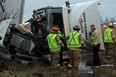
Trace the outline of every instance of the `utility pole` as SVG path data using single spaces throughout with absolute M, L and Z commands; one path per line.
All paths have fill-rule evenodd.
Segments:
M 109 22 L 107 17 L 106 16 L 106 20 L 107 26 Z
M 25 0 L 21 0 L 21 5 L 20 10 L 19 23 L 22 23 L 23 17 L 24 8 Z

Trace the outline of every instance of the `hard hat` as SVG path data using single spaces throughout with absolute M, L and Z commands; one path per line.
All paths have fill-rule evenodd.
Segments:
M 72 28 L 75 30 L 80 30 L 80 27 L 77 25 L 76 25 Z
M 109 27 L 113 27 L 113 23 L 109 23 L 108 25 Z
M 51 28 L 51 32 L 58 32 L 59 29 L 58 26 L 54 26 Z

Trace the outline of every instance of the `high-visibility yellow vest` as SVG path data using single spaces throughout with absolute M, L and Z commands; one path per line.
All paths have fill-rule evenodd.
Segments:
M 69 44 L 69 49 L 74 50 L 78 49 L 82 46 L 81 45 L 79 41 L 79 37 L 80 33 L 76 31 L 75 31 L 71 33 L 70 32 L 68 44 Z
M 107 28 L 104 32 L 104 42 L 107 43 L 113 43 L 113 41 L 111 33 L 113 30 L 111 28 Z
M 92 44 L 95 45 L 102 43 L 101 42 L 100 38 L 100 34 L 96 34 L 98 35 L 96 37 L 95 35 L 97 31 L 95 30 L 90 37 L 91 41 Z
M 48 45 L 51 52 L 60 52 L 60 45 L 57 43 L 56 38 L 57 34 L 52 34 L 52 33 L 47 36 L 48 41 Z
M 63 38 L 64 38 L 64 34 L 60 31 L 58 31 L 58 35 Z

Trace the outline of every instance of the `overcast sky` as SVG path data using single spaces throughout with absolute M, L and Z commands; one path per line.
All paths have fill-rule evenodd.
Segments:
M 29 19 L 30 17 L 31 19 L 32 14 L 32 12 L 35 8 L 35 10 L 41 8 L 42 7 L 51 6 L 55 6 L 64 5 L 66 0 L 25 0 L 24 15 L 24 17 L 23 21 L 25 21 Z M 110 20 L 110 18 L 115 17 L 116 19 L 116 0 L 100 0 L 101 5 L 99 7 L 100 13 L 102 17 L 103 21 L 107 16 Z M 81 2 L 92 1 L 90 0 L 69 0 L 70 2 L 70 4 L 81 3 Z

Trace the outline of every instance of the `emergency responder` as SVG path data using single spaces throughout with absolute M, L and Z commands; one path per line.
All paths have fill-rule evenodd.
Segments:
M 116 42 L 116 38 L 115 34 L 113 30 L 113 23 L 109 23 L 108 25 L 108 29 L 107 27 L 103 34 L 104 35 L 103 40 L 104 38 L 105 51 L 106 60 L 107 59 L 111 59 L 112 58 L 115 51 L 114 45 Z
M 67 36 L 70 53 L 70 58 L 71 56 L 70 65 L 71 63 L 70 67 L 71 65 L 76 69 L 77 69 L 79 65 L 81 57 L 81 49 L 82 45 L 84 45 L 83 37 L 82 36 L 80 32 L 79 34 L 80 27 L 77 25 L 76 24 L 73 28 L 74 31 L 69 34 L 69 36 Z
M 113 57 L 114 55 L 113 60 L 113 64 L 116 69 L 116 41 L 114 47 L 115 49 L 113 50 L 115 50 L 114 54 Z M 115 38 L 116 36 L 116 23 L 114 23 L 114 26 L 113 30 L 115 34 Z M 114 39 L 116 40 L 116 38 Z
M 95 25 L 92 24 L 90 27 L 91 28 L 91 32 L 90 33 L 89 32 L 91 41 L 93 48 L 93 65 L 96 66 L 100 66 L 100 59 L 99 54 L 100 42 L 101 44 L 100 39 L 100 32 L 96 29 Z
M 114 44 L 115 48 L 115 56 L 116 54 L 116 24 L 113 25 L 115 25 L 113 29 L 115 36 L 114 42 L 115 46 Z
M 60 61 L 59 62 L 62 67 L 63 65 L 63 51 L 67 50 L 66 39 L 65 41 L 64 34 L 60 31 L 60 27 L 58 31 L 58 36 L 59 36 L 64 45 L 64 47 L 61 47 L 60 57 Z
M 115 45 L 114 44 L 115 50 L 115 56 L 116 54 L 116 31 L 115 34 L 115 38 L 114 43 Z
M 58 35 L 58 27 L 57 26 L 53 26 L 53 29 L 52 27 L 51 32 L 47 37 L 48 44 L 50 52 L 51 62 L 51 67 L 56 68 L 58 64 L 60 58 L 60 54 L 59 54 L 61 50 L 61 46 L 64 47 L 64 45 L 61 40 L 59 36 Z

